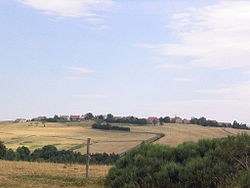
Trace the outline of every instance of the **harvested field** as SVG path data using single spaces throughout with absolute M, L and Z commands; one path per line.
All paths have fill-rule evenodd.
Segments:
M 92 129 L 90 126 L 92 122 L 86 122 L 56 123 L 46 123 L 45 126 L 42 123 L 34 122 L 32 123 L 13 123 L 5 124 L 0 127 L 0 140 L 4 141 L 5 145 L 9 148 L 15 149 L 21 146 L 25 146 L 32 150 L 42 147 L 46 145 L 52 145 L 56 146 L 59 150 L 63 150 L 61 149 L 77 151 L 84 153 L 86 149 L 85 148 L 86 141 L 89 136 L 91 139 L 91 153 L 104 153 L 102 152 L 110 153 L 121 153 L 142 142 L 154 136 L 154 134 L 135 133 L 131 132 L 115 131 L 107 131 Z
M 102 179 L 108 172 L 111 166 L 93 165 L 91 166 L 90 171 L 91 178 L 89 180 L 85 179 L 85 165 L 60 164 L 44 163 L 24 162 L 20 162 L 0 161 L 0 187 L 24 187 L 22 188 L 31 187 L 37 187 L 41 188 L 46 187 L 79 187 L 98 188 L 102 188 Z
M 189 141 L 193 141 L 195 142 L 201 139 L 208 139 L 226 137 L 232 135 L 243 133 L 245 133 L 250 134 L 250 130 L 244 130 L 229 128 L 209 127 L 199 126 L 201 125 L 185 124 L 165 124 L 162 126 L 135 126 L 131 127 L 131 130 L 134 131 L 152 132 L 159 133 L 164 133 L 166 136 L 155 142 L 161 144 L 166 144 L 172 146 L 176 146 L 184 142 Z

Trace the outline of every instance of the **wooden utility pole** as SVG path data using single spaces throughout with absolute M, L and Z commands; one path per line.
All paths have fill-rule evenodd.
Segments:
M 87 149 L 86 158 L 87 156 L 86 163 L 86 176 L 88 179 L 89 175 L 89 170 L 90 156 L 90 138 L 88 138 L 87 141 Z

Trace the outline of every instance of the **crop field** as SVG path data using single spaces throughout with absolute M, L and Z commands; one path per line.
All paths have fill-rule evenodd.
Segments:
M 85 165 L 60 164 L 46 163 L 24 162 L 20 162 L 4 161 L 0 160 L 0 187 L 19 187 L 23 188 L 32 187 L 40 188 L 63 187 L 68 187 L 72 188 L 75 187 L 98 188 L 103 188 L 103 178 L 108 172 L 111 167 L 112 166 L 92 165 L 90 169 L 90 179 L 85 179 Z
M 160 133 L 164 133 L 166 136 L 155 142 L 161 144 L 166 144 L 172 146 L 177 146 L 182 143 L 188 141 L 193 141 L 195 142 L 201 139 L 208 139 L 225 137 L 242 133 L 245 133 L 250 134 L 250 130 L 244 130 L 229 128 L 209 127 L 199 126 L 201 125 L 185 124 L 176 124 L 168 123 L 170 124 L 165 124 L 162 126 L 159 125 L 155 126 L 132 126 L 130 127 L 132 131 L 137 132 L 149 132 Z M 114 125 L 122 126 L 122 124 L 116 124 Z
M 15 149 L 21 146 L 25 146 L 32 150 L 42 147 L 46 145 L 52 145 L 56 146 L 59 150 L 63 149 L 77 151 L 84 153 L 86 149 L 85 148 L 87 138 L 91 138 L 91 153 L 114 153 L 121 153 L 137 145 L 143 141 L 148 139 L 154 136 L 154 134 L 140 133 L 129 132 L 115 131 L 106 131 L 93 129 L 89 126 L 93 123 L 91 122 L 81 122 L 59 123 L 46 123 L 45 126 L 41 123 L 36 122 L 28 123 L 7 123 L 0 125 L 0 140 L 9 148 Z
M 57 123 L 46 123 L 45 126 L 40 122 L 16 123 L 0 123 L 0 140 L 4 141 L 5 145 L 9 148 L 15 149 L 21 146 L 25 146 L 32 150 L 48 145 L 55 145 L 59 150 L 63 149 L 77 151 L 83 153 L 86 151 L 86 142 L 87 138 L 91 138 L 91 153 L 122 153 L 130 149 L 144 141 L 155 136 L 155 133 L 164 133 L 166 136 L 155 142 L 158 143 L 176 146 L 186 141 L 197 141 L 203 138 L 213 138 L 224 137 L 245 132 L 250 134 L 250 130 L 243 130 L 228 128 L 205 127 L 197 125 L 177 124 L 167 124 L 154 126 L 150 125 L 144 126 L 137 126 L 129 124 L 114 124 L 114 125 L 130 127 L 132 132 L 112 131 L 108 131 L 93 129 L 90 127 L 93 122 L 89 121 L 83 122 Z

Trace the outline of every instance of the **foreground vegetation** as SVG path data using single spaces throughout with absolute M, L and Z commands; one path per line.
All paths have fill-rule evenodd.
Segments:
M 5 145 L 0 140 L 0 159 L 15 161 L 35 161 L 44 162 L 65 163 L 77 163 L 81 164 L 86 163 L 86 157 L 85 153 L 83 156 L 80 152 L 75 152 L 68 150 L 66 150 L 58 151 L 56 147 L 52 145 L 48 145 L 43 147 L 44 148 L 34 150 L 33 152 L 30 152 L 29 148 L 28 148 L 24 146 L 20 147 L 15 151 L 11 149 L 7 149 Z M 110 165 L 115 163 L 119 157 L 120 156 L 116 154 L 98 153 L 96 154 L 91 154 L 91 164 L 101 164 Z
M 250 187 L 250 136 L 243 133 L 242 135 L 232 136 L 225 138 L 209 140 L 201 140 L 197 143 L 189 142 L 184 143 L 175 148 L 161 145 L 144 145 L 137 149 L 132 151 L 120 159 L 110 171 L 107 177 L 106 183 L 109 187 L 116 188 L 134 188 L 138 187 L 149 188 L 163 187 L 176 188 L 182 187 L 189 188 L 198 187 L 202 188 L 211 187 L 241 187 L 245 188 Z

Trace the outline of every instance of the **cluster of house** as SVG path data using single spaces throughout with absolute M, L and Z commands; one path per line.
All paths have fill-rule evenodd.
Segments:
M 58 116 L 58 119 L 65 121 L 82 121 L 87 119 L 88 114 L 84 114 L 86 115 L 62 115 Z M 183 119 L 177 116 L 170 118 L 170 122 L 172 123 L 185 124 L 191 124 L 191 120 L 185 119 Z M 148 123 L 158 123 L 160 122 L 160 118 L 156 117 L 148 117 L 147 119 Z M 39 116 L 32 119 L 34 121 L 40 121 L 48 119 L 46 116 Z M 20 118 L 15 120 L 16 123 L 22 123 L 30 121 L 31 120 Z M 218 123 L 219 127 L 221 125 L 228 125 L 231 123 L 219 122 L 215 121 L 217 120 L 210 120 L 208 121 Z M 115 116 L 112 118 L 116 119 L 129 118 L 133 116 L 125 117 Z M 104 118 L 106 118 L 105 115 Z
M 21 118 L 16 119 L 14 122 L 17 123 L 23 123 L 29 121 L 29 120 Z
M 59 116 L 59 119 L 67 121 L 78 121 L 85 120 L 87 116 L 86 114 L 84 115 L 69 115 L 71 116 L 67 115 L 63 115 Z
M 170 122 L 172 123 L 185 124 L 190 124 L 191 122 L 191 120 L 185 119 L 183 119 L 179 117 L 175 116 L 176 117 L 170 118 Z M 146 119 L 150 122 L 154 122 L 153 121 L 159 122 L 160 119 L 156 117 L 149 117 Z
M 78 121 L 85 120 L 87 115 L 86 114 L 84 115 L 62 115 L 57 117 L 61 120 L 70 121 Z M 39 116 L 31 119 L 34 121 L 40 121 L 48 119 L 48 117 L 44 116 Z M 31 120 L 20 118 L 19 118 L 14 121 L 17 123 L 22 123 L 30 121 Z

